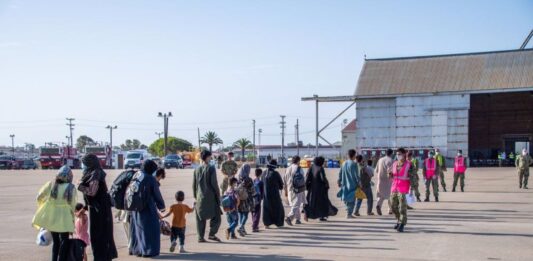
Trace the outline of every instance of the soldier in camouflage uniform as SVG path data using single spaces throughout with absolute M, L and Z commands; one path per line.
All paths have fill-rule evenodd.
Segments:
M 438 174 L 440 181 L 442 187 L 444 192 L 447 192 L 446 188 L 446 184 L 444 176 L 444 172 L 447 170 L 446 167 L 446 162 L 445 158 L 440 152 L 438 148 L 436 148 L 435 151 L 435 159 L 437 160 L 438 168 Z
M 394 228 L 399 232 L 403 232 L 404 228 L 407 223 L 407 210 L 408 208 L 407 203 L 406 196 L 409 192 L 411 185 L 410 183 L 414 180 L 414 170 L 410 162 L 406 158 L 406 152 L 404 148 L 399 148 L 396 153 L 397 157 L 397 161 L 394 162 L 392 166 L 392 172 L 391 176 L 393 179 L 393 183 L 391 189 L 391 195 L 390 199 L 392 212 L 394 213 L 397 220 L 397 224 Z
M 413 179 L 411 182 L 411 188 L 414 192 L 418 202 L 421 202 L 419 188 L 419 177 L 418 173 L 419 167 L 418 159 L 413 157 L 413 154 L 410 150 L 407 155 L 407 161 L 408 159 L 411 163 L 411 167 L 413 172 Z
M 238 166 L 236 162 L 233 160 L 233 156 L 234 156 L 233 152 L 229 152 L 227 156 L 228 156 L 228 159 L 222 163 L 221 168 L 222 174 L 223 172 L 223 180 L 220 186 L 220 189 L 222 196 L 226 191 L 228 187 L 229 179 L 230 179 L 235 176 L 238 170 Z
M 529 171 L 529 167 L 533 162 L 533 161 L 530 155 L 528 154 L 526 149 L 523 149 L 522 154 L 517 156 L 515 161 L 515 165 L 517 169 L 519 177 L 519 187 L 521 188 L 528 189 L 527 184 L 528 186 Z

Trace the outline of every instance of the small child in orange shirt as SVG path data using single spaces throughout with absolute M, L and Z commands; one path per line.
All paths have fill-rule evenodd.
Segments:
M 175 196 L 177 203 L 170 206 L 168 212 L 163 216 L 161 216 L 161 219 L 168 217 L 172 214 L 173 216 L 171 226 L 171 234 L 170 238 L 171 242 L 170 252 L 174 252 L 177 244 L 176 240 L 179 238 L 180 244 L 179 249 L 179 253 L 185 253 L 184 246 L 185 237 L 186 221 L 185 215 L 194 211 L 187 205 L 183 203 L 185 196 L 184 191 L 178 191 Z

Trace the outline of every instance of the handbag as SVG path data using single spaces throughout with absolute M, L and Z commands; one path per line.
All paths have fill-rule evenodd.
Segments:
M 50 232 L 43 228 L 41 228 L 38 233 L 36 240 L 36 244 L 40 246 L 47 246 L 51 244 L 52 242 L 52 236 Z
M 356 191 L 355 195 L 356 199 L 365 199 L 367 198 L 365 193 L 363 192 L 361 188 L 358 187 L 356 190 Z
M 167 221 L 163 220 L 160 220 L 160 231 L 162 235 L 169 236 L 171 235 L 171 229 L 170 225 Z
M 86 245 L 83 240 L 79 239 L 70 238 L 66 243 L 68 248 L 68 255 L 66 260 L 69 261 L 83 261 L 85 250 Z

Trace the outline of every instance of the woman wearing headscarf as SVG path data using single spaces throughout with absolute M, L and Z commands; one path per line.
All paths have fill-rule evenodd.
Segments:
M 141 167 L 140 171 L 133 176 L 133 180 L 138 179 L 140 183 L 138 190 L 143 192 L 142 199 L 146 206 L 141 211 L 130 211 L 131 219 L 130 229 L 131 231 L 131 238 L 129 252 L 130 254 L 145 257 L 154 257 L 160 255 L 160 226 L 158 208 L 161 212 L 165 212 L 165 204 L 159 188 L 159 183 L 156 177 L 162 178 L 161 171 L 159 176 L 157 175 L 158 167 L 154 161 L 150 160 L 146 160 Z
M 240 226 L 238 232 L 243 238 L 247 233 L 245 229 L 245 225 L 248 219 L 249 214 L 254 208 L 254 196 L 255 190 L 253 180 L 249 177 L 251 169 L 250 164 L 243 164 L 238 173 L 238 183 L 239 189 L 244 189 L 248 197 L 244 200 L 241 200 L 238 208 L 239 218 L 239 222 Z
M 307 201 L 308 203 L 304 208 L 305 218 L 315 219 L 319 219 L 322 221 L 326 221 L 328 216 L 335 214 L 336 208 L 332 206 L 328 196 L 329 183 L 326 177 L 324 168 L 323 167 L 325 160 L 323 157 L 315 157 L 313 164 L 309 169 L 306 176 Z
M 69 238 L 69 233 L 74 233 L 74 212 L 77 201 L 77 196 L 75 187 L 72 183 L 73 175 L 71 169 L 67 166 L 62 166 L 59 170 L 54 180 L 48 182 L 41 187 L 37 196 L 38 208 L 32 221 L 33 226 L 39 229 L 43 228 L 51 232 L 53 241 L 52 254 L 51 261 L 63 260 L 67 260 L 68 248 L 66 243 Z
M 285 213 L 280 194 L 280 191 L 283 190 L 283 181 L 280 174 L 276 171 L 277 165 L 277 161 L 274 159 L 269 162 L 267 166 L 267 170 L 264 176 L 264 194 L 265 192 L 263 203 L 263 222 L 266 228 L 269 228 L 270 225 L 276 225 L 277 227 L 281 227 L 284 225 Z
M 82 158 L 83 168 L 83 176 L 77 189 L 83 193 L 86 204 L 89 208 L 89 221 L 91 245 L 94 258 L 95 261 L 111 260 L 118 257 L 113 235 L 113 220 L 110 197 L 108 193 L 107 185 L 105 180 L 106 174 L 102 169 L 96 155 L 92 154 L 88 154 Z

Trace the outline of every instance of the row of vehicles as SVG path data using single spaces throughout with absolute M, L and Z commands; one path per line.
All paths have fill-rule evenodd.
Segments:
M 156 157 L 152 157 L 146 150 L 135 150 L 127 152 L 124 164 L 124 168 L 139 168 L 145 160 L 150 159 L 154 161 L 159 165 L 167 169 L 173 168 L 180 169 L 191 167 L 193 162 L 193 157 L 187 152 L 181 153 L 180 155 L 176 154 L 170 154 L 162 159 Z
M 1 155 L 3 156 L 0 156 L 0 169 L 37 169 L 37 165 L 33 159 L 19 159 L 12 156 L 5 155 Z

